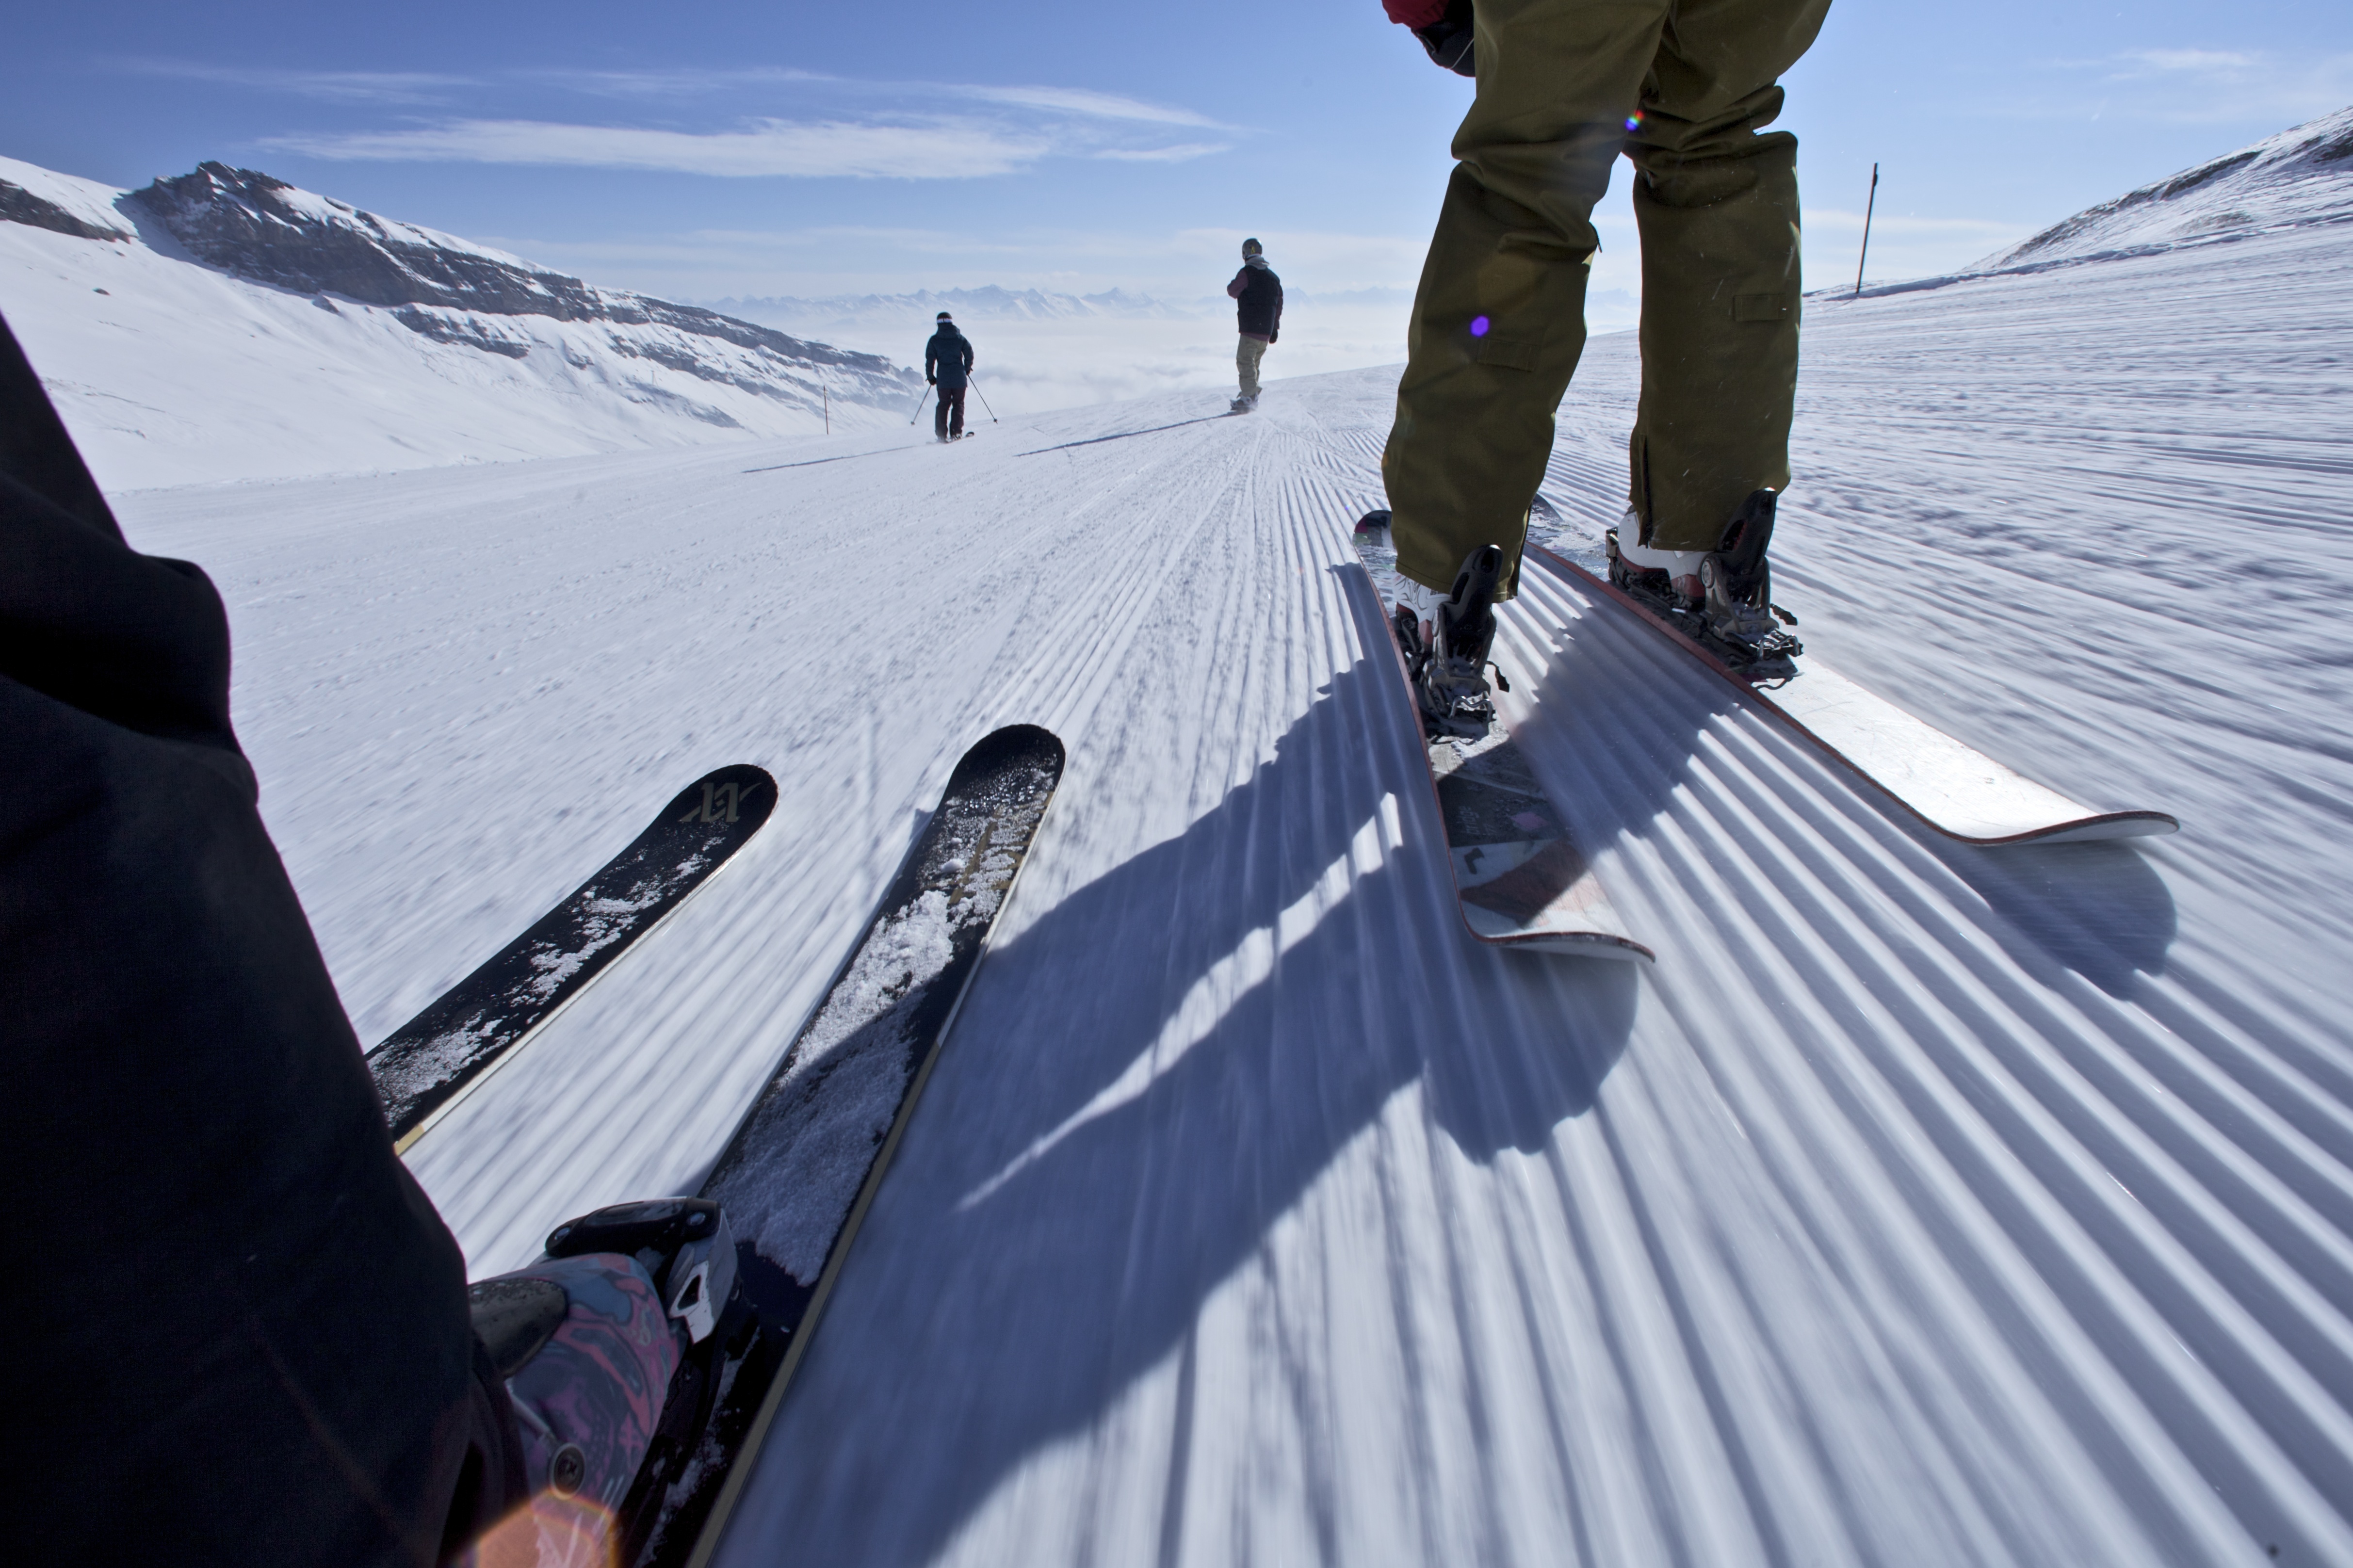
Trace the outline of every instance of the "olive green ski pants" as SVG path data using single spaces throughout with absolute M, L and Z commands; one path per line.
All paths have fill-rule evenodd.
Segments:
M 1713 550 L 1740 500 L 1757 487 L 1785 488 L 1798 353 L 1800 283 L 1795 136 L 1758 132 L 1782 108 L 1778 78 L 1815 39 L 1830 0 L 1478 0 L 1474 13 L 1477 95 L 1451 145 L 1457 159 L 1416 295 L 1396 416 L 1383 460 L 1399 572 L 1443 591 L 1473 548 L 1501 543 L 1509 558 L 1502 593 L 1514 593 L 1532 503 L 1553 444 L 1555 414 L 1586 343 L 1583 307 L 1590 261 L 1599 244 L 1589 216 L 1621 151 L 1631 160 L 1642 262 L 1641 400 L 1630 442 L 1630 498 L 1649 544 L 1674 550 Z

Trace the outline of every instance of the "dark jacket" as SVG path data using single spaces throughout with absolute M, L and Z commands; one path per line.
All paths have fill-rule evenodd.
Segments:
M 376 1091 L 293 889 L 256 808 L 256 779 L 230 728 L 228 620 L 202 571 L 132 550 L 5 324 L 0 324 L 0 1004 L 8 1029 L 0 1074 L 12 1120 L 0 1156 L 13 1232 L 37 1259 L 16 1297 L 12 1403 L 55 1456 L 8 1524 L 25 1561 L 411 1564 L 435 1556 L 459 1471 L 474 1364 L 460 1251 L 395 1153 Z
M 941 324 L 927 344 L 925 353 L 925 374 L 944 390 L 963 388 L 967 383 L 974 358 L 972 346 L 953 323 Z
M 1262 338 L 1271 342 L 1278 333 L 1283 299 L 1280 278 L 1268 267 L 1245 265 L 1228 287 L 1227 293 L 1238 300 L 1238 330 L 1240 334 Z

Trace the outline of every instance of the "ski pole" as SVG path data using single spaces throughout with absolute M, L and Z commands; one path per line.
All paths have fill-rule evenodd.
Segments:
M 928 384 L 924 392 L 920 397 L 917 408 L 911 416 L 910 423 L 911 426 L 915 424 L 931 395 L 932 388 Z
M 979 395 L 985 409 L 988 411 L 993 423 L 999 422 L 988 405 L 985 393 L 980 393 L 976 378 L 971 383 L 974 391 Z

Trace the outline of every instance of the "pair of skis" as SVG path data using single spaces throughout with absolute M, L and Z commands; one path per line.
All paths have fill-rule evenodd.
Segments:
M 2152 810 L 2094 812 L 1996 762 L 1808 656 L 1795 676 L 1768 686 L 1750 679 L 1663 620 L 1641 601 L 1553 551 L 1531 543 L 1523 560 L 1654 628 L 1911 818 L 1944 837 L 1977 846 L 2105 839 L 2167 834 L 2179 829 L 2175 817 Z M 1649 961 L 1655 955 L 1630 933 L 1520 748 L 1500 719 L 1486 736 L 1473 739 L 1424 732 L 1433 794 L 1450 853 L 1461 917 L 1473 938 L 1497 947 Z M 1377 604 L 1389 602 L 1396 583 L 1387 510 L 1361 518 L 1353 538 Z M 1390 636 L 1398 677 L 1391 690 L 1421 721 L 1401 648 Z
M 696 1196 L 720 1202 L 737 1243 L 734 1281 L 709 1351 L 688 1358 L 668 1394 L 661 1431 L 613 1532 L 632 1568 L 707 1562 L 748 1473 L 741 1460 L 758 1449 L 920 1097 L 1055 790 L 1065 760 L 1060 742 L 1041 728 L 1016 725 L 988 734 L 965 752 L 853 951 L 731 1138 Z M 776 805 L 775 782 L 757 767 L 735 766 L 707 774 L 669 803 L 638 838 L 562 903 L 375 1049 L 369 1058 L 398 1148 L 408 1149 L 635 942 L 666 920 L 759 830 Z

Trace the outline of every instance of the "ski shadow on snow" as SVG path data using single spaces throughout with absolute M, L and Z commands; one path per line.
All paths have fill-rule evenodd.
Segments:
M 2074 972 L 2112 997 L 2126 1001 L 2136 996 L 2143 978 L 2162 975 L 2179 926 L 2170 891 L 2157 868 L 2128 841 L 2025 845 L 1984 848 L 1945 842 L 1931 846 L 1940 859 L 2003 918 L 1987 928 L 2006 951 L 2031 973 L 2052 962 Z
M 1338 674 L 1255 772 L 1193 825 L 1077 889 L 987 958 L 824 1329 L 824 1350 L 802 1371 L 732 1535 L 774 1547 L 807 1541 L 835 1563 L 933 1561 L 1030 1457 L 1089 1432 L 1137 1381 L 1177 1360 L 1177 1465 L 1188 1446 L 1194 1336 L 1210 1298 L 1258 1258 L 1278 1225 L 1314 1223 L 1342 1247 L 1429 1245 L 1430 1215 L 1335 1215 L 1313 1189 L 1336 1162 L 1391 1163 L 1443 1203 L 1450 1149 L 1475 1163 L 1547 1147 L 1561 1121 L 1585 1114 L 1628 1043 L 1641 991 L 1637 965 L 1502 953 L 1476 945 L 1461 928 L 1430 801 L 1411 749 L 1366 736 L 1368 724 L 1409 725 L 1386 670 L 1368 658 Z M 1373 854 L 1386 796 L 1394 795 L 1408 843 Z M 924 1243 L 875 1248 L 878 1232 Z M 1393 1101 L 1419 1089 L 1419 1112 Z
M 1651 819 L 1668 807 L 1704 729 L 1746 706 L 1736 690 L 1696 668 L 1642 667 L 1614 655 L 1606 637 L 1581 650 L 1575 637 L 1556 645 L 1538 679 L 1545 700 L 1522 731 L 1529 752 L 1580 837 L 1595 846 L 1652 831 Z M 2173 900 L 2158 869 L 2128 841 L 1978 847 L 1961 844 L 1918 826 L 1867 785 L 1848 785 L 1862 806 L 1897 825 L 1982 897 L 1992 915 L 1981 927 L 2029 974 L 2048 974 L 2053 963 L 2073 970 L 2112 996 L 2129 998 L 2144 975 L 2161 975 L 2177 929 Z M 1596 599 L 1594 614 L 1630 615 Z M 1778 721 L 1758 719 L 1767 734 L 1781 731 Z M 1662 644 L 1659 648 L 1671 662 L 1685 657 Z
M 1202 416 L 1144 429 L 1081 439 L 1022 452 L 1016 456 L 1038 455 L 1134 437 L 1204 423 L 1217 422 L 1229 416 L 1222 414 Z

